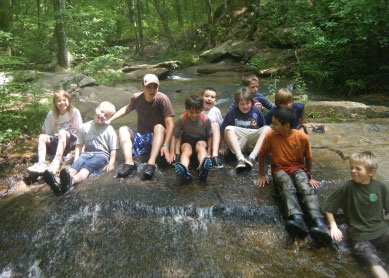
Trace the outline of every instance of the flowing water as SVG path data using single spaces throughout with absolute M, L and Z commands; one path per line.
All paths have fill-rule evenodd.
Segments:
M 89 179 L 62 196 L 56 198 L 48 187 L 42 187 L 24 194 L 0 200 L 0 278 L 11 277 L 368 277 L 368 273 L 357 264 L 345 243 L 329 248 L 319 246 L 309 237 L 297 240 L 285 232 L 282 215 L 273 185 L 259 190 L 254 184 L 258 170 L 236 176 L 233 162 L 226 162 L 223 169 L 210 171 L 207 184 L 197 183 L 196 170 L 191 170 L 195 178 L 193 183 L 184 185 L 179 182 L 172 167 L 158 167 L 155 178 L 149 182 L 141 179 L 144 163 L 139 163 L 138 174 L 125 179 L 115 179 L 113 172 Z M 229 105 L 232 94 L 239 87 L 240 77 L 195 77 L 181 73 L 180 77 L 161 82 L 161 91 L 167 93 L 172 101 L 177 115 L 183 112 L 183 99 L 190 94 L 197 94 L 206 86 L 213 86 L 220 92 L 218 105 L 224 112 Z M 329 178 L 322 181 L 324 194 L 333 186 L 345 179 L 345 173 L 334 168 L 332 162 L 328 163 L 314 174 L 319 178 Z M 105 95 L 113 102 L 125 104 L 129 96 Z M 76 103 L 87 119 L 93 115 L 93 110 L 80 103 Z M 135 117 L 131 116 L 115 124 L 115 128 L 127 121 L 135 122 Z M 139 85 L 134 83 L 121 85 L 131 90 Z M 326 157 L 326 150 L 313 150 L 322 157 Z M 98 95 L 93 101 L 99 102 Z

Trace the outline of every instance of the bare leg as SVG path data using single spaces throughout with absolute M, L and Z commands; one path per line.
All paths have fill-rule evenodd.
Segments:
M 241 150 L 239 142 L 237 137 L 235 131 L 230 129 L 226 129 L 226 135 L 225 133 L 226 142 L 231 151 L 238 157 L 239 157 L 243 155 Z
M 119 139 L 121 147 L 123 152 L 124 158 L 124 163 L 134 165 L 132 154 L 133 143 L 132 142 L 133 135 L 131 130 L 126 126 L 122 126 L 119 130 Z
M 89 175 L 89 171 L 88 170 L 84 168 L 82 169 L 77 173 L 78 172 L 74 169 L 72 167 L 69 171 L 71 177 L 72 176 L 74 179 L 74 183 L 76 184 L 87 179 Z
M 211 124 L 212 128 L 212 134 L 213 132 L 212 139 L 212 157 L 217 156 L 218 156 L 219 147 L 220 141 L 220 128 L 218 123 L 216 122 L 214 122 Z
M 61 160 L 67 144 L 69 143 L 70 135 L 67 131 L 63 130 L 60 130 L 58 134 L 58 143 L 56 152 L 55 156 L 59 161 L 60 162 Z
M 264 139 L 266 135 L 271 129 L 269 126 L 264 126 L 260 136 L 259 137 L 253 150 L 250 155 L 253 159 L 257 159 L 256 158 L 259 152 L 262 145 Z
M 200 164 L 207 155 L 206 145 L 205 141 L 199 141 L 196 143 L 196 147 L 197 157 Z
M 148 161 L 148 164 L 155 165 L 156 161 L 157 158 L 160 152 L 161 147 L 163 143 L 165 134 L 165 127 L 164 127 L 160 124 L 154 126 L 154 132 L 152 145 L 150 157 Z
M 180 150 L 181 142 L 182 140 L 180 136 L 176 141 L 175 150 L 175 154 L 180 154 Z
M 389 277 L 388 274 L 383 267 L 379 265 L 376 265 L 374 266 L 371 267 L 372 274 L 373 272 L 374 277 L 381 278 L 387 278 Z
M 190 157 L 192 154 L 192 148 L 190 144 L 186 143 L 184 143 L 181 147 L 181 151 L 180 162 L 187 167 L 189 166 L 190 161 Z
M 38 162 L 45 162 L 46 154 L 46 145 L 50 143 L 50 137 L 46 134 L 40 134 L 38 138 Z

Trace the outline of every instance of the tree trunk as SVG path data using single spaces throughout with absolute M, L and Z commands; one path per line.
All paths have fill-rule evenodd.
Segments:
M 140 46 L 139 53 L 142 58 L 144 55 L 144 37 L 143 33 L 142 14 L 142 9 L 143 11 L 141 0 L 137 0 L 137 21 L 138 25 L 139 41 L 139 48 Z
M 129 18 L 134 30 L 134 33 L 136 41 L 136 53 L 139 53 L 140 51 L 139 39 L 138 35 L 137 24 L 135 16 L 135 4 L 134 0 L 127 0 L 126 2 L 128 6 L 129 12 Z
M 12 20 L 12 16 L 11 1 L 9 0 L 0 0 L 0 30 L 7 32 L 11 29 Z
M 65 68 L 70 68 L 70 54 L 68 48 L 68 43 L 66 31 L 66 27 L 64 18 L 65 6 L 65 0 L 53 0 L 53 4 L 55 13 L 55 20 L 56 20 L 54 32 L 57 40 L 58 48 L 57 56 L 58 60 L 58 66 Z
M 211 0 L 205 0 L 206 10 L 207 10 L 208 22 L 208 46 L 211 46 L 213 43 L 213 37 L 214 39 L 213 32 L 213 22 L 212 9 L 212 5 Z
M 153 0 L 154 5 L 158 14 L 159 14 L 162 24 L 163 29 L 166 37 L 167 37 L 168 40 L 170 45 L 174 44 L 173 43 L 173 40 L 171 34 L 171 33 L 168 22 L 167 14 L 165 10 L 165 5 L 163 1 L 160 6 L 160 0 Z
M 175 5 L 177 16 L 177 17 L 179 28 L 183 28 L 184 26 L 182 15 L 181 5 L 180 0 L 175 0 Z

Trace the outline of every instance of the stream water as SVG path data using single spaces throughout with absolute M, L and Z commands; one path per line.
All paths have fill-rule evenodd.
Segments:
M 258 174 L 257 170 L 236 176 L 233 162 L 226 162 L 223 169 L 211 171 L 206 185 L 196 182 L 183 186 L 176 177 L 172 167 L 158 167 L 154 180 L 142 181 L 141 175 L 144 164 L 140 163 L 137 175 L 124 179 L 114 179 L 114 171 L 89 179 L 62 196 L 56 198 L 47 186 L 21 195 L 0 200 L 0 278 L 17 277 L 368 277 L 367 272 L 357 264 L 345 243 L 330 248 L 320 247 L 309 237 L 298 240 L 286 233 L 274 189 L 271 185 L 260 190 L 253 184 Z M 198 94 L 205 86 L 211 86 L 220 91 L 218 105 L 224 112 L 230 104 L 232 95 L 240 83 L 240 76 L 219 77 L 195 77 L 182 72 L 179 77 L 161 82 L 161 90 L 171 98 L 177 116 L 184 111 L 183 100 L 188 94 Z M 126 104 L 129 96 L 139 84 L 129 83 L 120 86 L 129 90 L 128 95 L 107 94 L 82 101 L 75 101 L 75 105 L 81 110 L 85 120 L 92 117 L 96 103 L 105 98 L 117 104 Z M 323 181 L 325 189 L 344 180 L 345 173 L 331 175 L 333 180 Z M 116 128 L 129 121 L 135 127 L 135 116 L 131 115 L 114 124 Z

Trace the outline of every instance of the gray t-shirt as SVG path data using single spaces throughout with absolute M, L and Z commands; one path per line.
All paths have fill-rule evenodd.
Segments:
M 211 121 L 211 123 L 216 122 L 220 125 L 219 126 L 222 124 L 223 120 L 220 110 L 215 106 L 214 105 L 211 109 L 207 110 L 203 110 L 203 112 Z
M 180 116 L 176 123 L 174 130 L 174 137 L 178 138 L 181 136 L 189 137 L 195 139 L 204 140 L 211 136 L 212 135 L 211 122 L 209 118 L 207 118 L 204 114 L 204 118 L 206 119 L 205 125 L 201 116 L 196 122 L 191 121 L 189 117 L 186 117 L 183 124 L 183 119 L 185 112 L 184 114 Z
M 100 125 L 95 124 L 93 121 L 89 121 L 82 126 L 80 130 L 77 142 L 79 144 L 85 145 L 85 152 L 94 152 L 103 153 L 109 159 L 111 151 L 118 149 L 118 142 L 116 133 L 112 126 L 104 124 Z

